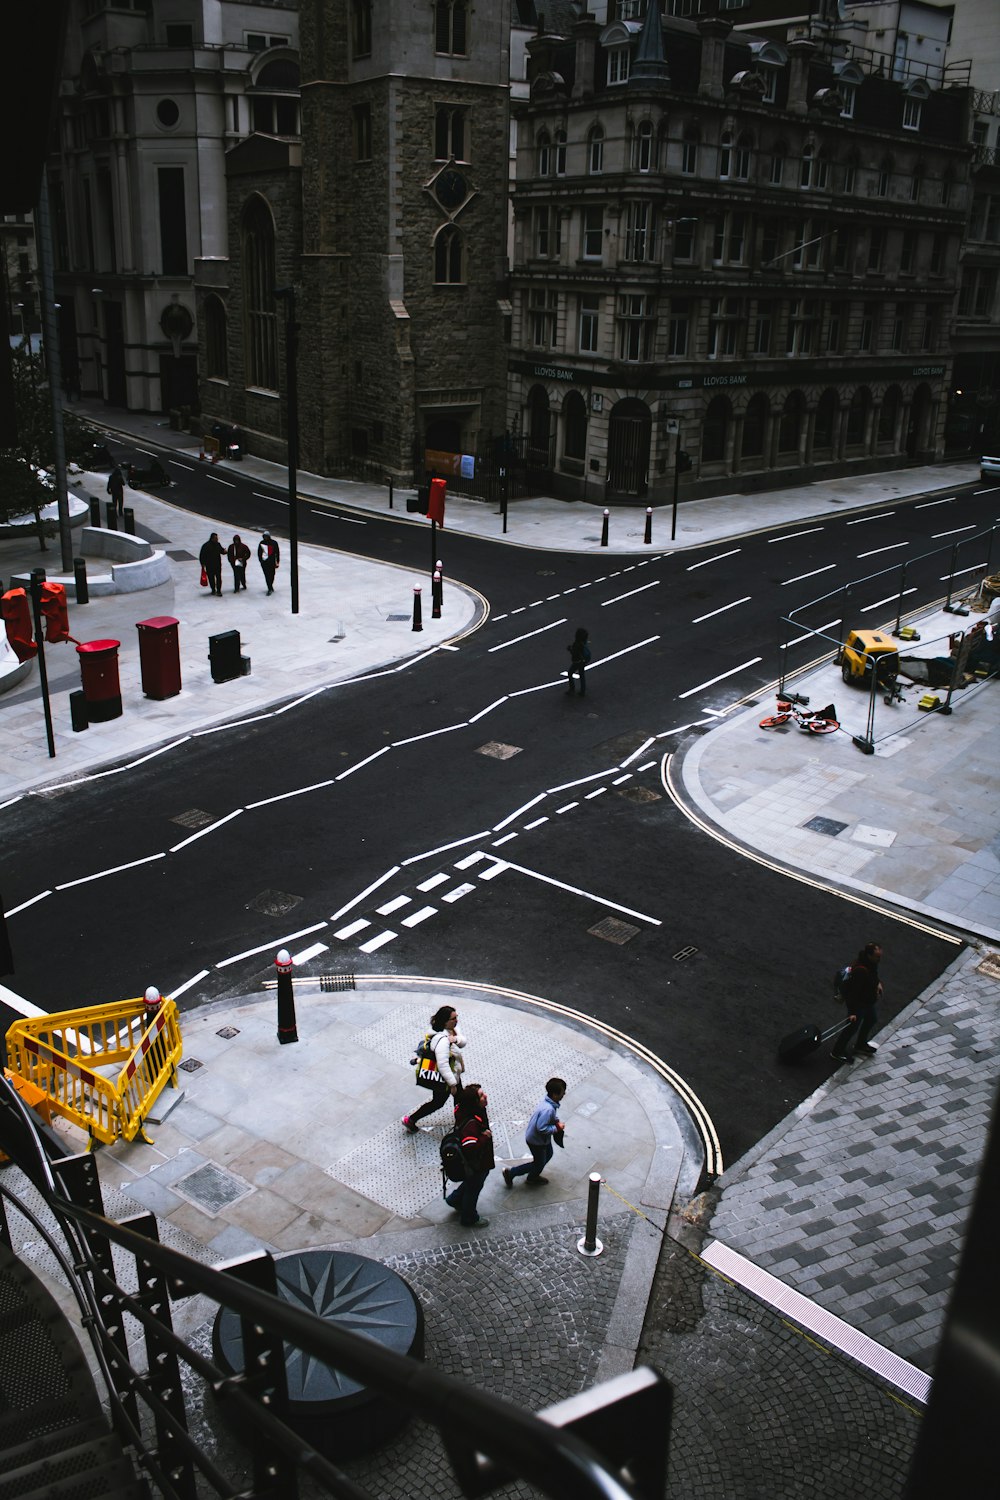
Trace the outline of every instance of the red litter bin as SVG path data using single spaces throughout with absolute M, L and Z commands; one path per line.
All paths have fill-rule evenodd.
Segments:
M 107 721 L 122 715 L 122 708 L 118 664 L 119 640 L 97 640 L 79 644 L 76 649 L 80 660 L 82 687 L 90 723 Z
M 139 638 L 141 682 L 144 695 L 150 699 L 162 700 L 178 694 L 181 689 L 181 674 L 179 654 L 179 622 L 175 617 L 151 617 L 136 624 Z

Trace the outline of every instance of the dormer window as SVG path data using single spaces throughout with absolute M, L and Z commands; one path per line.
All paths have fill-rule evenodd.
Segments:
M 761 102 L 771 104 L 777 102 L 778 82 L 779 73 L 788 62 L 788 53 L 784 46 L 772 41 L 750 43 L 750 48 L 753 58 L 753 70 L 763 81 L 764 88 L 761 97 Z
M 902 112 L 902 126 L 903 130 L 918 131 L 920 127 L 923 102 L 929 97 L 929 88 L 924 80 L 919 78 L 914 80 L 905 87 Z
M 608 64 L 607 81 L 609 86 L 625 84 L 628 80 L 630 68 L 630 53 L 628 47 L 620 47 L 609 50 L 608 55 Z

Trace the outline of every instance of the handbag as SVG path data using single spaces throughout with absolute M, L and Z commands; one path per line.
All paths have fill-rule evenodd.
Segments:
M 433 1045 L 434 1033 L 427 1033 L 417 1045 L 410 1063 L 415 1066 L 415 1082 L 418 1087 L 432 1089 L 445 1082 L 439 1073 Z
M 200 585 L 203 587 L 208 586 L 208 577 L 206 568 L 202 566 L 200 578 Z

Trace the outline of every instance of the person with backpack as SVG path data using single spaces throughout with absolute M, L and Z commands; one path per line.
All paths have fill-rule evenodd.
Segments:
M 859 1056 L 874 1057 L 877 1050 L 869 1044 L 869 1037 L 877 1021 L 877 1003 L 884 991 L 879 976 L 879 965 L 882 955 L 881 945 L 870 941 L 859 952 L 846 975 L 839 970 L 836 981 L 839 994 L 847 1007 L 849 1024 L 836 1041 L 831 1057 L 838 1063 L 848 1062 Z
M 584 696 L 586 692 L 585 669 L 591 660 L 591 651 L 588 643 L 589 633 L 586 628 L 577 628 L 573 641 L 566 647 L 571 657 L 571 665 L 567 672 L 568 682 L 567 695 L 574 696 L 574 676 L 578 677 L 580 695 Z
M 427 1077 L 428 1070 L 417 1063 L 417 1081 L 419 1086 L 431 1088 L 431 1098 L 412 1114 L 402 1117 L 403 1127 L 411 1134 L 416 1133 L 421 1119 L 440 1110 L 452 1095 L 457 1096 L 461 1083 L 461 1076 L 464 1066 L 461 1052 L 467 1041 L 457 1030 L 457 1012 L 449 1004 L 439 1008 L 431 1018 L 431 1031 L 418 1051 L 431 1051 L 435 1065 Z
M 478 1199 L 488 1176 L 495 1166 L 494 1148 L 487 1110 L 488 1100 L 486 1093 L 478 1083 L 464 1085 L 457 1097 L 455 1130 L 451 1135 L 460 1151 L 465 1176 L 444 1199 L 449 1207 L 459 1213 L 462 1226 L 484 1228 L 490 1221 L 478 1214 Z M 445 1156 L 446 1137 L 442 1144 L 442 1161 Z
M 514 1178 L 524 1175 L 528 1184 L 543 1184 L 548 1180 L 541 1174 L 553 1154 L 554 1143 L 563 1144 L 564 1123 L 558 1118 L 558 1107 L 566 1092 L 566 1082 L 560 1078 L 552 1077 L 546 1083 L 546 1096 L 533 1113 L 526 1129 L 525 1140 L 531 1152 L 531 1160 L 520 1164 L 513 1169 L 503 1168 L 504 1185 L 509 1189 L 513 1187 Z

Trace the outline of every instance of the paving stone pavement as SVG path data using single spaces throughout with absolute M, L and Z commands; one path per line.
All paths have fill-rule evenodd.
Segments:
M 801 1107 L 719 1180 L 722 1197 L 711 1223 L 712 1235 L 922 1370 L 931 1372 L 958 1260 L 1000 1072 L 1000 978 L 985 968 L 983 952 L 966 949 L 932 987 L 877 1036 L 877 1057 L 842 1068 Z

